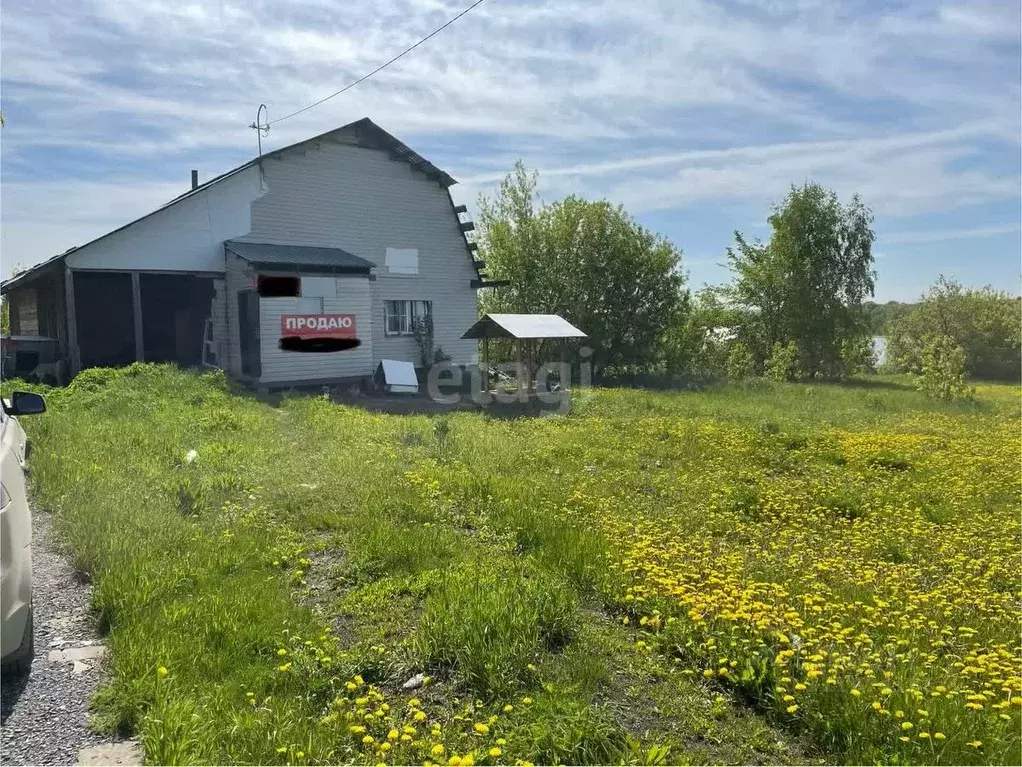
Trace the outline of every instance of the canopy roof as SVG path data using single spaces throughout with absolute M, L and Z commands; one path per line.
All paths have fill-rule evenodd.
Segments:
M 463 334 L 462 338 L 467 339 L 499 338 L 514 339 L 586 338 L 586 334 L 558 315 L 550 314 L 486 314 L 481 318 Z
M 298 245 L 283 245 L 243 242 L 227 240 L 225 244 L 226 249 L 249 262 L 266 268 L 282 267 L 299 269 L 339 271 L 344 272 L 362 272 L 367 273 L 374 267 L 373 263 L 341 249 Z

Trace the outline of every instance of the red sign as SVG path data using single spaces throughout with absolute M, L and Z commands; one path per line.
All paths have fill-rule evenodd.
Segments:
M 281 337 L 319 338 L 356 338 L 356 319 L 354 314 L 334 314 L 294 315 L 286 314 L 281 316 Z

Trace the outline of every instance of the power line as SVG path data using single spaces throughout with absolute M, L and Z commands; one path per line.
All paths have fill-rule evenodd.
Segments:
M 476 1 L 426 36 L 372 71 L 322 99 L 289 114 L 266 123 L 267 127 L 285 120 L 316 107 L 358 85 L 397 61 L 451 25 L 481 4 L 485 0 L 476 0 Z

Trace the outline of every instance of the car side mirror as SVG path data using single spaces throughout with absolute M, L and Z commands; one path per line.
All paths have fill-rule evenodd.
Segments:
M 10 415 L 18 416 L 44 413 L 46 409 L 44 397 L 36 393 L 14 391 L 11 397 L 11 404 L 7 411 Z

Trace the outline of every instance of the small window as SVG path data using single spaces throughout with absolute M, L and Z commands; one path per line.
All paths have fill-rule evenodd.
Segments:
M 385 255 L 385 264 L 390 274 L 407 274 L 411 275 L 418 274 L 418 249 L 411 249 L 387 248 Z
M 280 276 L 258 275 L 257 280 L 257 291 L 260 296 L 266 298 L 289 297 L 298 297 L 300 281 L 298 277 L 294 276 Z
M 415 322 L 431 315 L 431 301 L 386 300 L 384 304 L 385 312 L 385 335 L 389 336 L 404 335 L 410 335 L 414 332 Z

